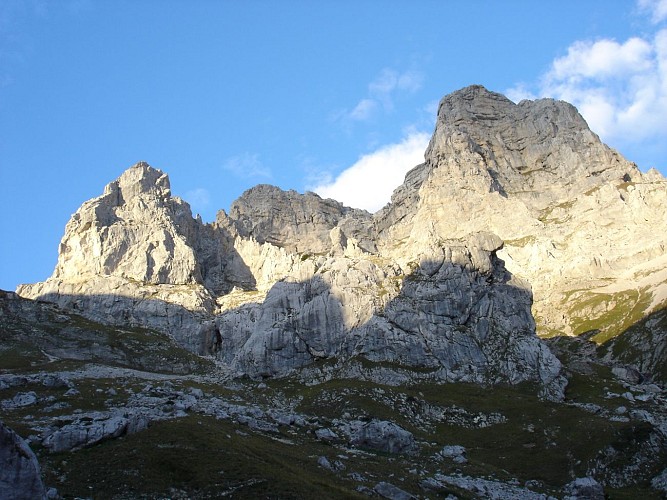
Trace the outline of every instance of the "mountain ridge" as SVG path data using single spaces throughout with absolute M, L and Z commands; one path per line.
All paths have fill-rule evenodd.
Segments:
M 186 202 L 171 196 L 167 175 L 139 162 L 106 187 L 102 196 L 83 204 L 68 224 L 54 275 L 42 284 L 19 286 L 19 295 L 55 301 L 65 308 L 75 305 L 98 321 L 126 321 L 167 331 L 191 351 L 213 352 L 240 373 L 278 375 L 301 369 L 322 358 L 334 360 L 337 368 L 361 358 L 408 368 L 440 367 L 436 379 L 490 381 L 499 373 L 498 381 L 535 380 L 562 388 L 557 359 L 535 353 L 544 349 L 535 336 L 530 301 L 540 329 L 572 334 L 579 318 L 561 305 L 576 289 L 591 294 L 617 277 L 609 274 L 627 255 L 626 237 L 631 233 L 650 263 L 661 262 L 663 241 L 656 242 L 652 223 L 665 221 L 665 211 L 657 201 L 665 199 L 665 180 L 649 178 L 598 139 L 572 105 L 552 99 L 515 103 L 480 86 L 470 86 L 443 98 L 424 163 L 409 172 L 387 206 L 373 215 L 309 193 L 303 194 L 263 185 L 249 189 L 233 203 L 229 214 L 220 211 L 215 222 L 207 225 L 194 218 Z M 634 227 L 619 230 L 608 254 L 577 263 L 571 252 L 588 259 L 594 244 L 611 234 L 591 220 L 596 204 L 612 205 L 619 220 L 634 219 Z M 520 376 L 493 354 L 473 354 L 496 336 L 515 347 L 528 342 L 517 354 L 518 365 L 531 366 Z M 412 304 L 420 304 L 407 322 L 385 316 L 408 293 Z M 642 293 L 660 300 L 640 312 L 645 315 L 661 305 L 665 283 L 660 280 Z M 222 333 L 223 348 L 202 347 L 202 338 L 210 338 L 210 321 Z M 411 346 L 408 357 L 389 348 L 388 338 Z M 474 309 L 482 298 L 503 314 Z M 382 356 L 368 355 L 370 346 L 379 341 L 385 347 Z M 331 345 L 320 339 L 321 332 L 335 332 Z M 459 329 L 472 345 L 458 345 Z M 527 299 L 511 293 L 511 289 L 528 291 Z M 619 204 L 615 193 L 625 189 L 626 195 Z M 409 292 L 412 280 L 424 284 Z M 357 347 L 343 347 L 353 338 Z M 591 312 L 585 306 L 579 316 Z

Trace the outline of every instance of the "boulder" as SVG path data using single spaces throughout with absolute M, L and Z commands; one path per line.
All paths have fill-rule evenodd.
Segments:
M 381 497 L 391 500 L 411 500 L 417 498 L 413 495 L 390 483 L 382 481 L 376 484 L 373 490 L 376 493 Z
M 450 459 L 456 463 L 462 464 L 468 461 L 465 455 L 466 451 L 465 447 L 458 445 L 449 445 L 443 447 L 438 454 L 444 458 Z
M 34 454 L 25 441 L 12 430 L 0 421 L 0 498 L 7 500 L 30 500 L 46 498 L 46 491 L 41 478 L 40 466 Z
M 364 448 L 390 453 L 413 453 L 418 449 L 413 434 L 392 422 L 380 420 L 373 420 L 366 422 L 355 420 L 344 426 L 344 431 L 349 437 L 349 443 L 353 446 Z
M 36 404 L 38 400 L 36 393 L 32 391 L 29 392 L 16 394 L 12 399 L 0 401 L 0 405 L 3 409 L 8 410 L 30 406 Z
M 603 486 L 591 477 L 584 477 L 578 478 L 567 484 L 563 489 L 564 497 L 565 500 L 585 499 L 588 500 L 604 500 L 605 496 Z
M 141 414 L 115 415 L 107 413 L 98 413 L 91 416 L 84 416 L 75 421 L 46 434 L 42 440 L 42 445 L 53 453 L 74 450 L 94 445 L 102 441 L 141 431 L 148 426 L 149 418 Z

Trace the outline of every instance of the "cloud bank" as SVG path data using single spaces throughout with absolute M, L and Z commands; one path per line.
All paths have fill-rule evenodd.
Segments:
M 377 211 L 390 201 L 392 191 L 403 182 L 406 172 L 424 161 L 424 152 L 430 139 L 430 134 L 419 132 L 411 132 L 401 142 L 383 146 L 371 153 L 364 155 L 351 166 L 343 171 L 334 179 L 330 179 L 308 188 L 324 198 L 332 198 L 354 208 L 360 208 L 373 212 Z

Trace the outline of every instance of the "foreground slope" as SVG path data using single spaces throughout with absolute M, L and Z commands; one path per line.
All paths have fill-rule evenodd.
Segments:
M 0 307 L 0 429 L 12 428 L 22 439 L 23 457 L 30 457 L 28 444 L 38 457 L 40 468 L 31 460 L 20 476 L 36 482 L 36 469 L 53 498 L 55 489 L 64 498 L 298 498 L 322 498 L 442 497 L 547 499 L 576 495 L 586 498 L 661 498 L 667 490 L 667 418 L 664 391 L 655 385 L 617 380 L 609 369 L 597 363 L 587 363 L 588 375 L 573 371 L 564 402 L 554 403 L 537 398 L 530 386 L 484 387 L 469 383 L 389 385 L 351 379 L 308 384 L 291 377 L 261 381 L 235 379 L 208 360 L 196 357 L 159 332 L 138 328 L 116 328 L 86 319 L 48 303 L 32 301 L 2 291 Z M 25 481 L 4 484 L 6 497 L 24 493 Z M 0 470 L 7 472 L 5 456 L 0 453 Z M 575 360 L 566 358 L 568 371 L 576 368 Z

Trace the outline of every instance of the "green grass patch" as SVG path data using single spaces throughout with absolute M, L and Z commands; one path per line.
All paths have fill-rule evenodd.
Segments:
M 579 335 L 594 331 L 598 332 L 591 339 L 598 344 L 603 344 L 623 332 L 643 318 L 651 301 L 651 295 L 642 290 L 628 290 L 614 294 L 610 294 L 590 292 L 584 292 L 570 298 L 573 303 L 569 307 L 570 322 L 575 335 Z
M 197 415 L 180 419 L 154 423 L 145 431 L 73 453 L 42 456 L 48 483 L 58 484 L 59 493 L 65 497 L 90 497 L 98 499 L 125 498 L 161 498 L 174 496 L 174 492 L 181 492 L 190 498 L 217 498 L 226 494 L 233 498 L 363 498 L 353 489 L 354 483 L 341 482 L 317 465 L 317 456 L 331 453 L 330 447 L 318 442 L 302 443 L 298 446 L 275 440 L 267 436 L 250 432 L 237 433 L 238 428 L 229 422 Z

